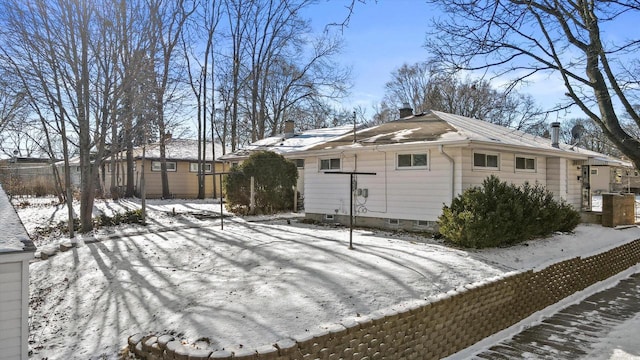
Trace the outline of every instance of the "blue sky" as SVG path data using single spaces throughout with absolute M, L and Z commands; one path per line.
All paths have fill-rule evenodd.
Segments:
M 356 5 L 347 28 L 342 32 L 345 46 L 341 61 L 343 65 L 352 67 L 354 85 L 351 96 L 342 102 L 342 106 L 347 109 L 359 106 L 368 109 L 367 115 L 372 116 L 371 105 L 379 103 L 384 94 L 384 85 L 390 78 L 391 72 L 405 63 L 410 64 L 426 60 L 429 56 L 428 50 L 422 47 L 433 18 L 438 16 L 439 10 L 436 6 L 427 4 L 425 0 L 367 0 L 364 4 L 356 0 Z M 529 78 L 530 82 L 526 87 L 517 88 L 519 92 L 529 94 L 545 109 L 549 109 L 558 103 L 566 101 L 564 84 L 557 74 L 539 73 Z M 317 30 L 322 30 L 327 23 L 343 21 L 348 12 L 345 5 L 351 4 L 351 0 L 320 0 L 312 7 L 307 15 Z M 638 12 L 628 12 L 611 23 L 602 25 L 604 43 L 620 43 L 631 38 L 637 38 Z M 562 121 L 577 117 L 586 117 L 576 106 L 569 111 L 553 114 L 549 121 Z M 494 79 L 494 86 L 499 87 L 505 83 Z
M 434 11 L 424 0 L 371 0 L 364 4 L 357 2 L 348 26 L 343 33 L 345 45 L 341 63 L 352 68 L 354 83 L 351 96 L 342 103 L 347 108 L 358 106 L 369 108 L 375 103 L 379 103 L 384 93 L 384 84 L 389 80 L 391 72 L 405 63 L 411 64 L 427 59 L 428 53 L 423 47 L 424 39 Z M 308 15 L 314 27 L 320 30 L 328 23 L 341 22 L 347 14 L 346 6 L 350 0 L 322 0 L 311 8 Z
M 372 105 L 379 103 L 384 94 L 384 85 L 390 78 L 390 73 L 405 63 L 410 64 L 426 60 L 429 55 L 428 50 L 423 47 L 424 41 L 432 19 L 438 16 L 439 9 L 423 0 L 367 0 L 365 4 L 357 2 L 349 23 L 343 32 L 344 48 L 341 63 L 352 68 L 354 84 L 351 96 L 342 102 L 342 106 L 347 109 L 359 106 L 368 109 L 367 115 L 373 116 Z M 541 74 L 531 78 L 531 84 L 518 90 L 532 95 L 541 106 L 550 108 L 564 98 L 565 89 L 559 78 Z M 327 23 L 342 21 L 348 12 L 345 7 L 351 0 L 320 0 L 316 5 L 312 6 L 307 14 L 316 30 L 321 31 Z M 568 113 L 554 115 L 553 121 L 583 115 Z M 494 86 L 504 85 L 494 80 Z

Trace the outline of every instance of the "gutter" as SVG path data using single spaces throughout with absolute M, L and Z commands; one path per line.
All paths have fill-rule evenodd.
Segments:
M 455 196 L 455 162 L 453 158 L 448 154 L 444 151 L 444 145 L 440 144 L 438 147 L 440 153 L 448 159 L 450 163 L 451 169 L 451 200 L 452 202 Z

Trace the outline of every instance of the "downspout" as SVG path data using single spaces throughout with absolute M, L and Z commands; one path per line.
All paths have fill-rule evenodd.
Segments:
M 455 162 L 453 158 L 448 154 L 444 152 L 444 145 L 440 144 L 438 148 L 440 153 L 448 159 L 450 163 L 451 169 L 451 200 L 452 202 L 455 196 Z

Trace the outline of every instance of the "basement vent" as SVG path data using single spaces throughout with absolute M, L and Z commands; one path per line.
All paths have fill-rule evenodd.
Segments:
M 400 223 L 399 219 L 388 219 L 389 226 L 390 225 L 399 225 Z
M 325 220 L 334 220 L 334 215 L 332 214 L 326 214 L 325 216 Z

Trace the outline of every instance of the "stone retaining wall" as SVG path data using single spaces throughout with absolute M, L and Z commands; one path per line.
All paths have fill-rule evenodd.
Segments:
M 400 312 L 378 312 L 366 317 L 336 325 L 323 333 L 307 335 L 284 340 L 256 349 L 248 349 L 237 352 L 203 350 L 186 345 L 170 336 L 134 335 L 129 338 L 129 350 L 139 358 L 151 360 L 264 359 L 367 359 L 438 359 L 460 351 L 489 336 L 513 325 L 534 313 L 598 282 L 606 279 L 640 262 L 640 239 L 600 254 L 584 258 L 576 258 L 557 263 L 539 271 L 527 271 L 514 274 L 489 283 L 467 286 L 463 290 L 441 296 L 440 299 Z

